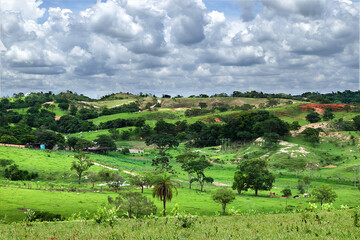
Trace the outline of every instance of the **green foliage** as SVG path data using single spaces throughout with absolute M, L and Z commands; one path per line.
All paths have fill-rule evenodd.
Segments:
M 263 138 L 265 141 L 264 147 L 271 149 L 271 148 L 275 148 L 278 144 L 280 140 L 280 138 L 279 134 L 272 132 L 268 133 L 265 133 L 263 136 Z
M 178 140 L 173 135 L 166 133 L 161 133 L 159 134 L 154 134 L 146 139 L 146 141 L 145 139 L 146 145 L 155 145 L 159 151 L 160 155 L 163 156 L 166 151 L 174 147 L 177 147 L 179 144 Z
M 114 128 L 110 129 L 107 131 L 111 134 L 110 135 L 114 140 L 119 139 L 120 139 L 120 134 L 118 129 Z
M 68 110 L 69 106 L 69 104 L 67 103 L 62 103 L 64 102 L 60 103 L 59 102 L 58 106 L 61 110 L 65 111 Z
M 304 137 L 305 140 L 313 144 L 318 143 L 319 143 L 320 139 L 319 136 L 320 130 L 318 129 L 312 128 L 308 127 L 310 128 L 307 128 L 301 133 Z
M 47 222 L 52 221 L 56 221 L 63 220 L 63 218 L 60 214 L 56 214 L 46 211 L 36 211 L 29 209 L 27 209 L 25 213 L 26 217 L 25 218 L 25 222 L 29 222 L 40 221 L 40 222 L 47 221 Z
M 337 198 L 337 194 L 335 192 L 330 186 L 326 185 L 321 185 L 316 188 L 312 190 L 312 195 L 314 199 L 316 202 L 320 202 L 321 205 L 326 202 L 333 202 Z
M 300 125 L 298 121 L 293 121 L 290 125 L 289 129 L 292 130 L 296 130 L 300 129 L 301 126 Z
M 220 203 L 222 205 L 223 215 L 225 215 L 226 205 L 234 201 L 235 199 L 235 195 L 231 190 L 227 189 L 226 189 L 221 188 L 217 189 L 215 193 L 212 195 L 212 199 L 216 202 Z
M 14 164 L 13 164 L 6 168 L 5 167 L 4 177 L 8 179 L 13 181 L 26 180 L 32 180 L 37 178 L 39 174 L 31 172 L 30 173 L 26 170 L 20 170 L 18 165 Z
M 330 107 L 326 108 L 326 109 L 323 115 L 323 117 L 322 115 L 324 121 L 328 121 L 334 118 L 334 115 L 331 107 Z
M 291 189 L 287 188 L 284 189 L 280 192 L 284 195 L 282 196 L 287 198 L 291 196 L 292 194 Z
M 201 102 L 200 101 L 199 106 L 201 109 L 207 108 L 208 104 L 207 106 L 207 103 L 203 102 Z
M 141 189 L 142 194 L 144 190 L 144 187 L 149 187 L 153 184 L 151 184 L 152 180 L 152 173 L 148 172 L 142 172 L 142 173 L 135 175 L 131 175 L 130 179 L 129 177 L 130 184 L 134 186 L 142 188 Z
M 103 134 L 99 135 L 98 136 L 94 141 L 98 147 L 102 152 L 106 154 L 109 150 L 110 151 L 116 150 L 116 145 L 114 141 L 110 136 Z
M 139 218 L 145 216 L 151 215 L 152 214 L 156 214 L 157 207 L 155 206 L 153 202 L 149 200 L 145 195 L 144 197 L 141 193 L 135 192 L 124 192 L 119 194 L 119 196 L 114 199 L 110 196 L 108 198 L 109 203 L 115 205 L 118 212 L 118 215 L 121 216 L 125 217 L 126 216 L 130 218 Z
M 356 207 L 358 208 L 354 208 L 353 211 L 353 226 L 358 227 L 360 227 L 360 207 Z
M 353 118 L 353 124 L 354 128 L 358 131 L 360 131 L 360 115 L 359 115 Z
M 0 165 L 3 169 L 4 168 L 9 165 L 13 164 L 15 162 L 13 160 L 5 159 L 0 159 Z
M 183 228 L 189 228 L 195 225 L 196 220 L 197 222 L 198 217 L 196 215 L 192 215 L 183 211 L 185 212 L 179 213 L 177 213 L 176 216 L 177 220 L 176 225 Z
M 255 195 L 257 196 L 259 190 L 270 190 L 274 181 L 275 181 L 275 177 L 267 168 L 267 161 L 260 159 L 253 159 L 255 160 L 249 159 L 251 160 L 244 160 L 239 163 L 237 173 L 235 173 L 236 178 L 234 178 L 234 182 L 233 186 L 238 190 L 237 186 L 242 186 L 242 190 L 246 190 L 249 188 L 255 190 Z
M 173 197 L 173 188 L 176 192 L 176 196 L 178 192 L 177 189 L 177 184 L 172 180 L 173 176 L 174 175 L 170 175 L 165 172 L 163 175 L 159 175 L 155 177 L 154 176 L 153 183 L 154 187 L 152 192 L 152 196 L 157 198 L 161 201 L 163 201 L 163 215 L 166 216 L 166 201 L 171 201 Z
M 100 207 L 94 215 L 94 219 L 96 223 L 101 224 L 108 225 L 113 228 L 116 223 L 118 218 L 117 215 L 117 209 L 114 207 L 110 208 L 104 207 Z
M 320 115 L 316 112 L 311 112 L 307 115 L 306 116 L 306 120 L 311 123 L 315 123 L 320 121 L 321 119 Z
M 42 128 L 35 130 L 32 134 L 36 136 L 36 139 L 37 143 L 41 144 L 45 144 L 47 148 L 51 149 L 52 148 L 56 145 L 57 141 L 57 137 L 55 132 L 48 130 L 44 128 Z
M 75 158 L 79 159 L 77 161 L 73 161 L 71 168 L 71 170 L 75 170 L 77 172 L 78 176 L 78 183 L 81 184 L 81 178 L 82 174 L 90 168 L 93 164 L 90 160 L 89 156 L 86 155 L 82 153 L 75 155 Z

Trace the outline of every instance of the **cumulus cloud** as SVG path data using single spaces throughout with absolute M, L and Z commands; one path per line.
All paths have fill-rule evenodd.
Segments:
M 358 88 L 359 70 L 359 4 L 347 0 L 301 0 L 285 1 L 281 0 L 261 1 L 238 0 L 240 7 L 238 18 L 230 17 L 219 9 L 210 11 L 201 0 L 146 0 L 142 1 L 116 0 L 99 1 L 91 7 L 79 11 L 58 7 L 46 9 L 41 8 L 42 1 L 1 0 L 1 39 L 0 50 L 2 65 L 1 74 L 6 95 L 21 91 L 51 90 L 61 91 L 67 88 L 97 97 L 96 91 L 106 94 L 118 91 L 188 94 L 257 90 L 262 91 L 300 93 L 306 91 L 333 91 Z

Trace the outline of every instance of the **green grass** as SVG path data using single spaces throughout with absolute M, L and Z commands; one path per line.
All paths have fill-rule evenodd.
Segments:
M 40 180 L 50 180 L 55 182 L 60 181 L 60 182 L 65 180 L 69 181 L 77 179 L 76 172 L 70 170 L 72 162 L 75 160 L 73 156 L 77 153 L 71 152 L 53 152 L 41 150 L 26 149 L 22 149 L 9 147 L 5 147 L 1 146 L 0 151 L 1 158 L 6 159 L 10 159 L 14 161 L 18 165 L 21 170 L 27 170 L 31 172 L 35 172 L 39 174 Z M 102 167 L 96 166 L 92 166 L 90 170 L 96 172 L 102 169 Z
M 261 214 L 259 215 L 255 214 L 242 216 L 200 217 L 191 228 L 180 228 L 176 218 L 168 218 L 141 220 L 122 219 L 113 227 L 97 224 L 93 221 L 79 222 L 32 223 L 28 225 L 21 223 L 8 225 L 0 224 L 0 235 L 5 239 L 106 239 L 277 239 L 359 239 L 359 229 L 353 225 L 352 211 L 337 211 L 327 212 L 323 211 L 315 213 Z

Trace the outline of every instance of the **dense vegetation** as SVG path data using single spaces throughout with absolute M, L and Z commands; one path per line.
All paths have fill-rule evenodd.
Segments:
M 246 238 L 287 238 L 281 232 L 285 230 L 295 238 L 308 238 L 321 237 L 340 238 L 345 235 L 354 238 L 357 227 L 360 190 L 354 187 L 354 167 L 360 163 L 359 144 L 360 115 L 356 104 L 358 92 L 347 91 L 329 94 L 306 93 L 300 96 L 277 95 L 252 92 L 245 93 L 235 92 L 230 96 L 223 94 L 209 96 L 202 94 L 188 98 L 177 96 L 173 98 L 165 93 L 161 99 L 151 95 L 112 94 L 96 101 L 69 91 L 57 95 L 50 93 L 31 94 L 27 96 L 20 94 L 0 100 L 0 143 L 25 145 L 31 149 L 0 146 L 0 218 L 2 222 L 26 221 L 28 230 L 16 233 L 15 237 L 46 238 L 50 236 L 37 221 L 71 221 L 51 224 L 49 228 L 82 238 L 99 238 L 100 234 L 111 234 L 116 238 L 125 238 L 130 235 L 135 239 L 144 237 L 142 231 L 148 231 L 148 237 L 157 238 L 159 230 L 165 232 L 169 238 L 236 238 L 241 231 Z M 10 236 L 16 230 L 0 225 L 0 236 Z M 344 218 L 341 228 L 333 222 L 334 216 Z M 275 217 L 284 219 L 275 226 L 270 220 Z M 330 102 L 347 103 L 342 105 L 320 104 Z M 35 150 L 44 144 L 48 150 Z M 73 227 L 82 229 L 75 233 L 70 232 Z M 215 215 L 235 215 L 230 217 L 212 217 Z M 30 104 L 17 106 L 21 100 Z M 301 101 L 315 101 L 319 104 L 310 104 Z M 355 177 L 360 174 L 355 167 Z M 124 218 L 136 218 L 137 220 L 124 220 Z M 89 233 L 88 228 L 98 229 Z

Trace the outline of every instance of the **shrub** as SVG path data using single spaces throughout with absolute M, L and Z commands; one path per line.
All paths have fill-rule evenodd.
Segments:
M 176 221 L 177 226 L 184 228 L 188 228 L 193 226 L 195 223 L 197 219 L 197 216 L 194 216 L 190 214 L 188 214 L 184 211 L 183 213 L 177 213 L 176 218 L 177 216 L 177 223 Z
M 39 222 L 46 221 L 59 221 L 63 220 L 63 218 L 60 214 L 56 214 L 46 211 L 39 211 L 28 209 L 27 209 L 25 213 L 26 217 L 25 216 L 25 221 L 28 222 L 41 221 Z
M 94 220 L 99 224 L 106 224 L 112 227 L 113 227 L 116 222 L 117 218 L 117 210 L 114 206 L 113 208 L 100 207 L 94 215 Z

